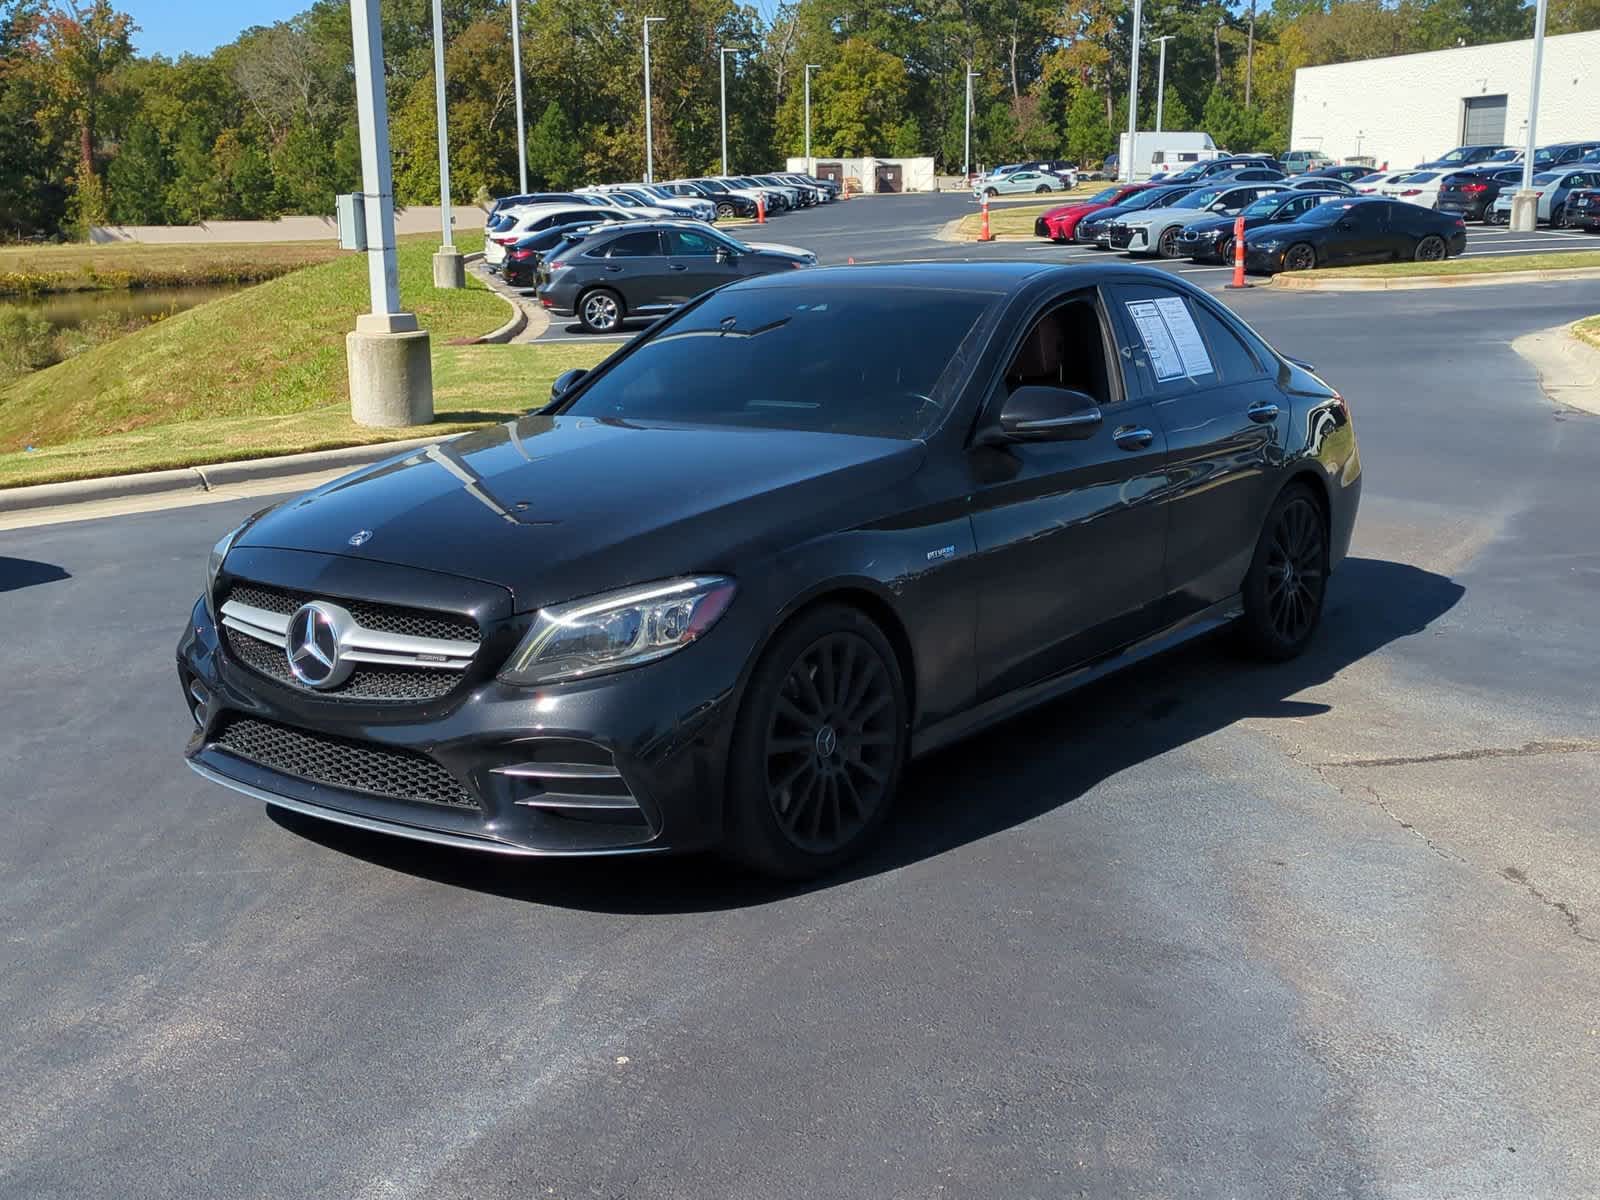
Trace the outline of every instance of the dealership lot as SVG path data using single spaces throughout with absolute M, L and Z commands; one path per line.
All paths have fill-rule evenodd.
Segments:
M 1600 713 L 1593 620 L 1600 582 L 1591 508 L 1600 419 L 1555 408 L 1507 339 L 1592 313 L 1593 281 L 1361 296 L 1225 292 L 1225 300 L 1286 353 L 1309 359 L 1351 400 L 1367 483 L 1351 559 L 1335 578 L 1326 628 L 1305 659 L 1254 668 L 1207 642 L 921 762 L 881 849 L 843 876 L 801 889 L 772 888 L 704 861 L 513 864 L 408 846 L 269 813 L 189 776 L 178 756 L 189 722 L 173 676 L 172 646 L 199 586 L 206 548 L 262 499 L 0 533 L 0 611 L 6 623 L 0 745 L 10 835 L 0 846 L 6 1044 L 0 1060 L 0 1196 L 721 1197 L 909 1196 L 1563 1196 L 1587 1194 L 1600 1170 L 1591 1117 L 1600 1102 L 1592 997 L 1598 993 Z M 907 195 L 794 213 L 747 237 L 816 249 L 823 262 L 925 257 L 1107 258 L 1042 244 L 951 245 L 932 236 L 969 198 Z M 1472 228 L 1468 252 L 1516 254 L 1600 240 Z

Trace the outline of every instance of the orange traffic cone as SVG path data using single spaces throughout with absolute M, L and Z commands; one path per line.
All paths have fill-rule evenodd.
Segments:
M 1245 219 L 1242 213 L 1236 217 L 1234 229 L 1233 264 L 1232 282 L 1224 286 L 1229 289 L 1243 289 L 1251 286 L 1245 279 Z
M 981 242 L 989 242 L 994 240 L 990 225 L 990 217 L 989 198 L 986 194 L 981 200 L 981 211 L 982 215 L 981 230 L 977 240 Z
M 762 224 L 766 223 L 764 197 L 761 193 L 757 195 L 757 223 Z

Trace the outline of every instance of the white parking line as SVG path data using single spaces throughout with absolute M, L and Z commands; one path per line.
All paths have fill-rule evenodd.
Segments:
M 1491 256 L 1520 255 L 1527 256 L 1544 253 L 1552 254 L 1571 253 L 1583 253 L 1579 247 L 1562 247 L 1560 248 L 1528 249 L 1524 248 L 1517 249 L 1469 250 L 1457 257 L 1465 257 L 1474 256 L 1478 257 Z M 1595 249 L 1600 249 L 1600 245 L 1596 245 Z

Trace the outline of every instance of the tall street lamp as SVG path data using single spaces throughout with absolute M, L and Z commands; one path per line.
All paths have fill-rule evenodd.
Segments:
M 665 21 L 664 17 L 647 17 L 643 21 L 643 55 L 646 150 L 647 158 L 644 182 L 653 184 L 653 136 L 650 61 L 650 27 L 652 23 Z
M 379 0 L 350 0 L 354 74 L 362 179 L 371 313 L 358 315 L 355 329 L 346 338 L 352 420 L 361 425 L 394 427 L 423 424 L 433 420 L 433 400 L 429 338 L 412 313 L 401 311 L 396 256 L 392 179 Z
M 445 84 L 442 0 L 433 0 L 432 8 L 436 86 L 436 116 L 440 177 L 442 245 L 433 258 L 433 277 L 435 288 L 464 288 L 464 260 L 453 244 L 453 220 L 451 202 Z
M 809 174 L 813 169 L 811 146 L 811 102 L 810 79 L 811 72 L 820 68 L 820 64 L 806 64 L 804 68 L 805 140 L 805 156 L 807 163 L 806 169 Z
M 722 176 L 728 175 L 727 100 L 726 93 L 726 57 L 731 53 L 736 53 L 746 48 L 742 46 L 719 47 L 719 67 L 721 98 L 721 128 Z
M 1166 43 L 1177 35 L 1165 35 L 1155 39 L 1159 44 L 1160 50 L 1158 74 L 1158 81 L 1157 104 L 1154 128 L 1156 132 L 1162 132 L 1163 126 L 1164 76 L 1166 52 Z
M 1542 69 L 1542 58 L 1548 0 L 1538 0 L 1537 6 L 1527 127 L 1527 137 L 1521 185 L 1513 200 L 1510 227 L 1516 231 L 1531 232 L 1536 230 L 1539 198 L 1532 188 L 1537 137 L 1536 130 Z
M 520 24 L 517 0 L 511 0 L 511 23 L 514 60 L 514 93 L 516 113 L 517 139 L 519 174 L 519 193 L 527 194 L 528 190 L 522 83 L 522 67 L 520 51 Z
M 971 136 L 971 121 L 973 104 L 972 95 L 972 79 L 978 76 L 982 73 L 969 69 L 966 75 L 965 122 L 963 172 L 964 181 L 969 180 L 971 172 L 970 168 L 971 154 L 970 150 Z
M 1136 154 L 1138 86 L 1140 37 L 1142 18 L 1142 0 L 1134 0 L 1132 39 L 1130 62 L 1129 109 L 1128 143 L 1126 158 L 1122 173 L 1125 181 L 1134 182 L 1134 166 Z

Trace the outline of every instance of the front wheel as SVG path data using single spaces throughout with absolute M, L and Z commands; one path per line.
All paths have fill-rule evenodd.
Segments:
M 1446 256 L 1447 250 L 1444 240 L 1436 235 L 1429 235 L 1420 240 L 1415 251 L 1415 260 L 1419 262 L 1435 262 L 1443 260 Z
M 1307 485 L 1295 482 L 1281 493 L 1267 515 L 1243 589 L 1244 614 L 1238 628 L 1246 648 L 1269 661 L 1284 661 L 1300 654 L 1316 631 L 1323 610 L 1329 566 L 1327 525 L 1320 505 Z
M 1177 240 L 1179 231 L 1175 226 L 1162 231 L 1157 243 L 1157 252 L 1161 258 L 1171 258 L 1177 256 Z
M 737 215 L 736 208 L 732 203 L 726 202 L 719 202 L 716 206 L 716 213 L 719 218 L 730 218 Z
M 1296 271 L 1313 269 L 1316 265 L 1316 257 L 1314 248 L 1308 244 L 1299 243 L 1290 247 L 1285 253 L 1283 261 L 1283 270 L 1288 271 Z
M 998 197 L 998 190 L 992 187 L 985 188 L 984 195 L 990 198 Z
M 578 314 L 581 325 L 590 333 L 606 333 L 615 331 L 622 321 L 625 309 L 622 299 L 617 293 L 605 288 L 596 288 L 584 294 L 578 302 Z
M 1040 184 L 1035 190 L 1035 194 L 1045 194 L 1051 192 L 1051 187 L 1047 184 Z
M 1233 238 L 1229 237 L 1222 242 L 1219 248 L 1220 261 L 1225 265 L 1232 265 L 1235 254 L 1235 242 Z
M 730 754 L 729 817 L 730 848 L 743 862 L 766 874 L 801 879 L 833 869 L 863 849 L 884 819 L 895 792 L 906 753 L 908 721 L 906 693 L 896 655 L 880 628 L 857 608 L 829 604 L 810 611 L 779 633 L 756 667 L 741 709 Z

